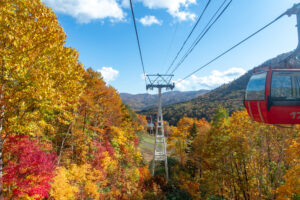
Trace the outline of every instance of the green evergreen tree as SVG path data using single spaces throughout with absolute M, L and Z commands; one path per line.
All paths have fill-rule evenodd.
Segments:
M 215 128 L 217 128 L 222 121 L 225 121 L 226 124 L 229 123 L 228 119 L 229 113 L 227 109 L 221 106 L 220 105 L 218 109 L 217 109 L 215 114 L 213 118 L 212 125 Z

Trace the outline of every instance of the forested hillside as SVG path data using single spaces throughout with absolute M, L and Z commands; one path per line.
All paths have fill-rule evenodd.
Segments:
M 126 93 L 120 93 L 123 103 L 129 105 L 133 110 L 138 111 L 145 110 L 157 107 L 158 97 L 158 95 L 144 94 L 138 94 L 134 95 Z M 163 106 L 165 106 L 177 103 L 188 101 L 209 92 L 209 90 L 200 90 L 198 91 L 192 91 L 184 92 L 176 91 L 166 92 L 162 94 L 163 102 Z

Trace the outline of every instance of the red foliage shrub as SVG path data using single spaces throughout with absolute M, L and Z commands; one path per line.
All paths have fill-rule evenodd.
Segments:
M 8 194 L 7 196 L 18 199 L 19 198 L 27 195 L 36 199 L 41 199 L 48 196 L 48 192 L 50 188 L 50 183 L 49 183 L 54 176 L 56 154 L 50 152 L 51 148 L 46 144 L 42 144 L 37 140 L 32 140 L 27 136 L 10 136 L 6 141 L 4 147 L 4 161 L 5 161 L 3 181 L 4 185 L 4 188 L 8 188 L 7 192 Z

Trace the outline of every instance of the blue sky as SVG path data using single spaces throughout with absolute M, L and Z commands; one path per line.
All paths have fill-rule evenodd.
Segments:
M 80 54 L 80 60 L 85 66 L 101 71 L 106 81 L 120 92 L 137 93 L 145 93 L 145 83 L 143 79 L 141 66 L 128 0 L 42 0 L 56 12 L 59 22 L 67 34 L 67 45 L 77 49 Z M 133 0 L 133 2 L 145 65 L 146 73 L 164 73 L 187 36 L 208 0 Z M 177 85 L 177 90 L 185 90 L 212 89 L 223 83 L 231 81 L 252 68 L 277 55 L 295 49 L 298 42 L 295 16 L 289 17 L 285 16 L 273 25 L 225 56 L 199 72 L 189 79 Z M 292 6 L 298 0 L 234 0 L 229 8 L 198 45 L 195 49 L 175 73 L 174 80 L 179 80 L 258 29 L 271 21 Z M 187 47 L 201 31 L 223 0 L 213 0 L 196 29 Z

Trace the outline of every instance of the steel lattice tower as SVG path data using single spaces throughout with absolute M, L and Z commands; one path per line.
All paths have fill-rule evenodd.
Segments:
M 155 143 L 153 160 L 152 167 L 152 174 L 154 177 L 155 171 L 156 162 L 159 161 L 159 162 L 164 161 L 165 167 L 166 178 L 168 179 L 169 177 L 168 171 L 167 150 L 166 145 L 167 147 L 166 139 L 164 131 L 163 117 L 162 110 L 162 103 L 161 92 L 164 87 L 167 90 L 171 90 L 175 87 L 175 83 L 170 83 L 173 76 L 174 75 L 165 75 L 158 74 L 154 75 L 146 75 L 149 82 L 146 86 L 147 89 L 153 90 L 154 88 L 158 88 L 158 107 L 157 120 L 155 138 Z

